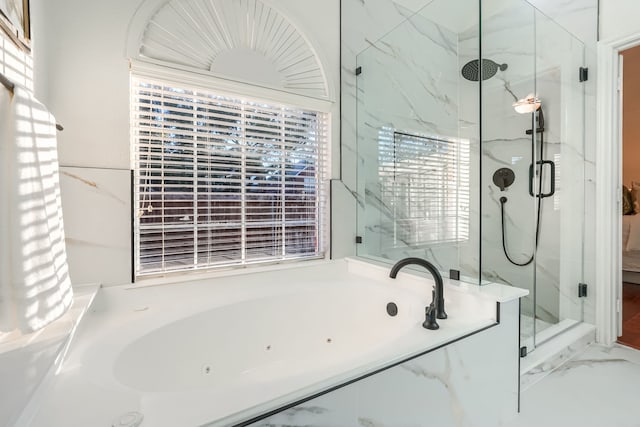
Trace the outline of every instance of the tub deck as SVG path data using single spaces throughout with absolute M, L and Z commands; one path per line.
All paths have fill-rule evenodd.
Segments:
M 62 368 L 29 426 L 111 425 L 125 413 L 136 412 L 144 416 L 143 426 L 230 426 L 367 376 L 497 324 L 497 303 L 517 299 L 527 292 L 498 285 L 478 287 L 445 280 L 445 296 L 448 319 L 439 321 L 440 329 L 432 332 L 422 328 L 423 310 L 431 298 L 431 281 L 402 271 L 395 281 L 387 277 L 389 269 L 357 260 L 338 260 L 298 266 L 278 271 L 261 272 L 162 286 L 127 286 L 104 288 L 80 327 Z M 241 335 L 253 350 L 241 351 L 215 333 L 209 340 L 219 343 L 206 348 L 229 353 L 211 365 L 198 358 L 206 352 L 195 348 L 178 351 L 191 337 L 208 333 L 210 327 L 198 332 L 198 315 L 210 312 L 224 313 L 231 306 L 245 307 L 248 300 L 255 305 L 239 316 L 226 314 L 213 322 L 231 338 Z M 296 338 L 269 336 L 262 326 L 270 318 L 255 312 L 263 301 L 286 301 L 293 295 L 309 295 L 308 308 L 294 297 L 294 316 L 279 325 L 278 330 L 302 317 L 317 318 L 325 311 L 330 316 L 306 325 Z M 383 304 L 389 297 L 398 302 L 399 318 L 391 320 Z M 352 311 L 376 319 L 353 319 L 356 329 L 345 323 Z M 162 341 L 164 330 L 177 327 L 175 338 Z M 377 307 L 372 313 L 355 305 L 366 306 L 369 300 Z M 319 298 L 318 288 L 326 290 L 329 299 Z M 189 371 L 175 374 L 176 365 Z M 349 293 L 351 300 L 343 301 L 338 297 Z M 386 328 L 387 322 L 395 322 L 395 327 Z M 195 337 L 188 346 L 198 346 Z

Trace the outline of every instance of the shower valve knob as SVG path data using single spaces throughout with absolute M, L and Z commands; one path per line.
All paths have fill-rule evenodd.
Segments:
M 515 180 L 515 175 L 513 171 L 509 168 L 500 168 L 494 172 L 493 177 L 493 183 L 500 188 L 501 191 L 505 191 L 506 188 L 513 184 Z

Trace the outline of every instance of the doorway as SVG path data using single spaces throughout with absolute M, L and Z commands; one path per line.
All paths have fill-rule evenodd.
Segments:
M 622 194 L 622 243 L 621 247 L 622 263 L 622 285 L 619 296 L 622 310 L 619 321 L 618 342 L 635 348 L 640 349 L 640 123 L 637 119 L 640 115 L 640 105 L 637 101 L 640 95 L 640 46 L 636 46 L 620 51 L 621 87 L 621 96 Z

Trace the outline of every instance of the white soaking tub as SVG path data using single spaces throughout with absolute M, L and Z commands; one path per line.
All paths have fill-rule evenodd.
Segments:
M 92 313 L 87 314 L 58 377 L 29 424 L 33 426 L 119 425 L 166 426 L 234 425 L 370 374 L 432 349 L 496 324 L 496 302 L 505 295 L 496 297 L 496 292 L 506 292 L 512 300 L 518 291 L 503 287 L 445 286 L 445 300 L 449 319 L 439 321 L 441 329 L 434 331 L 423 329 L 424 309 L 431 299 L 432 280 L 401 272 L 396 280 L 388 278 L 389 269 L 354 259 L 304 264 L 297 267 L 158 286 L 132 286 L 105 288 L 101 290 Z M 397 315 L 391 316 L 386 309 L 389 302 L 397 306 Z

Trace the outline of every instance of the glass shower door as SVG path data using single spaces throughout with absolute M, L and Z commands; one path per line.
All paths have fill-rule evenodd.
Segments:
M 579 70 L 584 60 L 584 46 L 564 29 L 524 1 L 507 3 L 496 0 L 484 0 L 483 4 L 482 46 L 483 58 L 507 65 L 504 71 L 482 82 L 482 277 L 487 280 L 527 289 L 530 293 L 521 302 L 521 342 L 530 352 L 539 344 L 582 319 L 582 300 L 578 299 L 577 286 L 582 280 L 584 196 L 584 84 L 579 81 Z M 513 172 L 513 182 L 506 187 L 501 179 L 506 168 Z
M 536 241 L 537 199 L 531 196 L 530 187 L 535 181 L 530 175 L 530 167 L 538 160 L 539 151 L 534 149 L 534 140 L 538 135 L 532 134 L 536 113 L 527 112 L 521 113 L 515 110 L 514 103 L 537 92 L 535 73 L 536 53 L 535 11 L 524 2 L 506 2 L 495 0 L 483 0 L 482 5 L 482 50 L 483 60 L 507 65 L 504 70 L 482 80 L 481 104 L 482 108 L 482 186 L 481 190 L 482 204 L 482 261 L 482 278 L 488 281 L 526 289 L 530 294 L 521 299 L 521 343 L 531 350 L 534 344 L 536 309 Z M 512 180 L 503 181 L 502 174 L 510 175 Z
M 579 68 L 584 65 L 584 46 L 568 32 L 523 0 L 434 0 L 357 55 L 357 133 L 358 255 L 392 262 L 409 256 L 422 257 L 434 263 L 440 271 L 459 270 L 462 279 L 477 283 L 494 282 L 526 289 L 530 292 L 521 302 L 521 341 L 529 352 L 539 343 L 582 320 L 582 302 L 576 290 L 583 277 L 584 195 L 584 83 L 579 81 Z M 460 10 L 472 12 L 461 17 Z
M 584 45 L 564 29 L 539 11 L 535 9 L 536 45 L 536 86 L 544 114 L 544 132 L 538 133 L 539 143 L 543 148 L 542 154 L 543 166 L 543 178 L 548 180 L 543 189 L 543 193 L 552 195 L 542 199 L 539 242 L 536 258 L 536 297 L 534 345 L 539 344 L 583 320 L 583 299 L 578 296 L 578 286 L 583 280 L 583 261 L 585 202 L 585 158 L 584 154 L 585 128 L 585 84 L 581 79 L 580 69 L 585 65 Z

